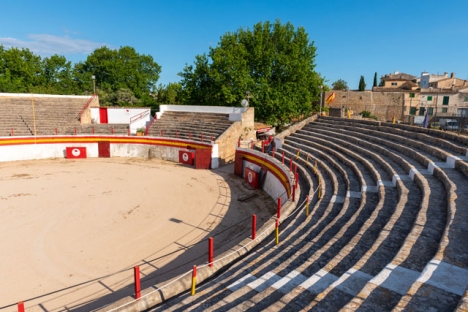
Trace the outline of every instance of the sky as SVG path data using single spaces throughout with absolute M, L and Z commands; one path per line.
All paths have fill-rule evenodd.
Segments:
M 122 46 L 131 46 L 140 54 L 150 55 L 163 68 L 158 83 L 164 84 L 181 81 L 178 75 L 186 65 L 193 64 L 196 55 L 210 52 L 209 47 L 216 47 L 222 34 L 244 28 L 252 29 L 255 23 L 279 20 L 283 23 L 289 22 L 296 27 L 303 27 L 317 50 L 316 69 L 326 80 L 326 84 L 330 85 L 339 79 L 345 80 L 351 89 L 357 89 L 362 74 L 369 90 L 376 72 L 378 77 L 397 71 L 417 76 L 426 71 L 434 74 L 455 73 L 456 77 L 468 80 L 468 0 L 454 0 L 447 2 L 431 0 L 398 0 L 390 1 L 368 0 L 260 0 L 213 1 L 171 0 L 162 1 L 156 0 L 66 0 L 1 0 L 0 44 L 6 47 L 28 48 L 36 54 L 46 57 L 54 54 L 63 55 L 73 63 L 85 61 L 88 55 L 101 46 L 117 49 Z

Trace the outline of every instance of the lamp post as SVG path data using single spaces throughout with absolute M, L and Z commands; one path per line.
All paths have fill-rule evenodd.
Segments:
M 323 86 L 319 86 L 320 92 L 320 104 L 319 115 L 321 118 L 322 114 L 322 94 Z
M 247 109 L 249 105 L 250 93 L 251 92 L 247 90 L 245 94 L 245 98 L 247 99 L 243 99 L 241 102 L 241 105 L 245 108 L 243 109 Z
M 93 76 L 91 77 L 93 81 L 93 91 L 94 89 L 93 94 L 96 94 L 95 81 L 95 75 L 91 75 Z

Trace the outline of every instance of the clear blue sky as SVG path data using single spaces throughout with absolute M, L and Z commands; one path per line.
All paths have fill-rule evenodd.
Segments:
M 196 55 L 208 52 L 209 46 L 216 46 L 221 36 L 228 31 L 233 32 L 240 28 L 251 28 L 256 22 L 280 19 L 282 23 L 290 22 L 296 27 L 303 26 L 317 49 L 316 70 L 331 83 L 343 78 L 351 89 L 357 89 L 360 76 L 364 76 L 369 89 L 372 85 L 374 73 L 378 72 L 378 76 L 397 71 L 419 76 L 423 70 L 432 73 L 455 72 L 457 77 L 468 80 L 468 0 L 454 0 L 447 2 L 431 0 L 422 1 L 336 0 L 319 0 L 205 1 L 177 0 L 166 1 L 152 0 L 143 1 L 105 0 L 28 0 L 1 0 L 0 43 L 7 47 L 25 47 L 42 56 L 63 55 L 72 62 L 83 61 L 95 48 L 105 45 L 114 49 L 124 46 L 134 47 L 139 54 L 150 54 L 163 69 L 158 83 L 178 82 L 180 78 L 177 74 L 188 64 L 192 64 Z

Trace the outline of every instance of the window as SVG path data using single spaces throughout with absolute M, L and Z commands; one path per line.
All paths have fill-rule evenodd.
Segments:
M 432 101 L 432 96 L 427 96 L 427 101 Z
M 415 97 L 415 93 L 410 93 L 409 96 L 410 98 L 414 98 Z
M 392 82 L 391 85 L 392 86 L 397 86 L 397 83 L 396 82 Z
M 429 107 L 428 110 L 428 115 L 431 115 L 432 117 L 433 113 L 433 107 Z
M 468 102 L 468 96 L 465 96 L 464 98 L 464 102 Z
M 447 113 L 448 112 L 448 108 L 442 108 L 442 113 Z
M 415 115 L 416 113 L 417 108 L 415 107 L 411 107 L 410 109 L 410 113 L 411 115 Z
M 425 108 L 424 107 L 420 107 L 419 111 L 419 115 L 422 116 L 425 114 Z
M 444 96 L 443 99 L 443 105 L 448 105 L 449 103 L 449 96 Z

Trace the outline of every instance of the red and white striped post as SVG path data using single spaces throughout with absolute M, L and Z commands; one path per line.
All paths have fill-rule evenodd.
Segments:
M 195 264 L 193 267 L 192 276 L 192 280 L 191 295 L 194 296 L 196 292 L 196 274 L 197 268 Z
M 279 196 L 277 199 L 277 219 L 280 219 L 281 215 L 281 199 Z
M 213 266 L 214 254 L 214 241 L 213 237 L 210 237 L 208 240 L 208 245 L 209 253 L 208 258 L 209 266 L 211 267 Z
M 141 291 L 140 274 L 140 270 L 139 266 L 135 266 L 134 269 L 134 284 L 135 298 L 138 299 L 141 297 Z
M 17 304 L 18 312 L 25 312 L 24 303 L 25 302 L 20 302 Z
M 255 240 L 256 238 L 256 214 L 253 214 L 252 217 L 252 240 Z

